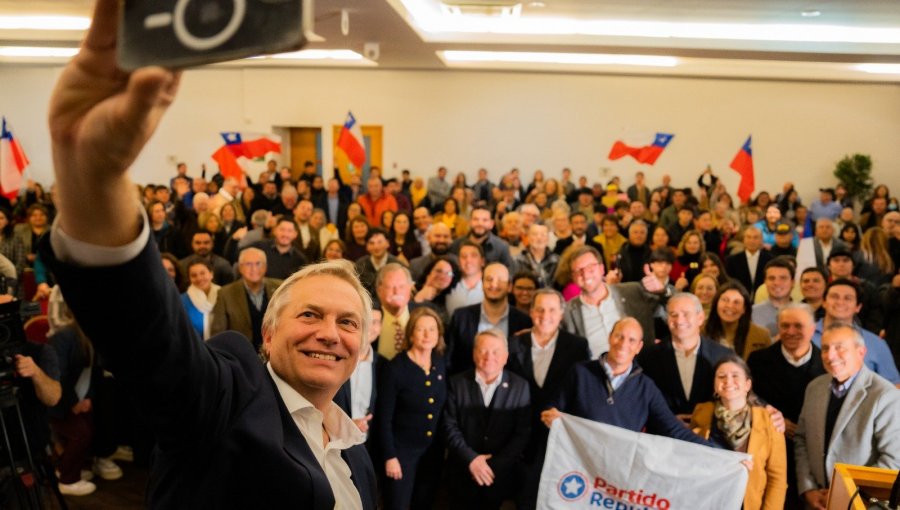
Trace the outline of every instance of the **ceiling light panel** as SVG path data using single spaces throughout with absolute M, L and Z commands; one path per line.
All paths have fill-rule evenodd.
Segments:
M 78 31 L 87 29 L 90 24 L 90 19 L 86 17 L 72 16 L 53 16 L 31 15 L 2 15 L 0 18 L 0 30 L 47 30 Z
M 451 15 L 440 8 L 442 4 L 436 0 L 391 0 L 394 5 L 405 10 L 414 27 L 431 41 L 453 40 L 453 34 L 482 35 L 479 42 L 522 42 L 521 37 L 528 37 L 533 42 L 548 42 L 560 37 L 577 38 L 614 38 L 658 40 L 665 39 L 671 44 L 687 41 L 720 41 L 770 43 L 844 44 L 859 45 L 900 45 L 900 28 L 893 26 L 880 27 L 814 23 L 765 23 L 677 21 L 642 19 L 620 19 L 576 18 L 531 14 L 518 17 L 479 15 Z M 884 52 L 896 52 L 897 48 L 882 48 Z M 504 40 L 502 36 L 519 37 L 514 40 Z M 582 40 L 584 44 L 595 43 Z

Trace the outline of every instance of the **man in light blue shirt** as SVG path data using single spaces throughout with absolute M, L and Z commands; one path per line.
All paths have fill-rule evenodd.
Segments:
M 840 279 L 832 282 L 827 286 L 823 305 L 825 312 L 825 317 L 816 323 L 816 330 L 812 340 L 816 346 L 821 347 L 821 340 L 823 332 L 833 323 L 854 324 L 854 316 L 861 308 L 859 301 L 859 289 L 850 280 Z M 900 385 L 900 376 L 887 343 L 877 335 L 867 330 L 857 327 L 865 342 L 866 351 L 864 362 L 869 369 L 885 378 L 893 384 Z

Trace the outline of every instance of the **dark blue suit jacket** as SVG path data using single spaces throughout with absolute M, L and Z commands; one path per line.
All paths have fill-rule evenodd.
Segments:
M 151 241 L 136 258 L 120 266 L 97 268 L 74 267 L 55 260 L 46 235 L 41 247 L 41 257 L 49 262 L 79 323 L 109 363 L 117 379 L 127 387 L 156 436 L 157 445 L 148 488 L 147 503 L 150 508 L 293 508 L 334 509 L 334 495 L 323 471 L 286 408 L 265 366 L 260 361 L 247 338 L 234 332 L 225 332 L 204 343 L 195 333 L 185 313 L 178 292 L 161 265 L 156 245 Z M 376 494 L 374 472 L 366 449 L 361 444 L 342 452 L 365 508 L 374 510 Z M 114 299 L 109 299 L 109 288 L 117 289 Z
M 481 303 L 460 308 L 455 311 L 448 326 L 446 336 L 448 372 L 454 374 L 474 368 L 473 354 L 474 344 L 474 339 L 476 335 L 481 315 Z M 508 331 L 504 331 L 508 338 L 512 338 L 517 333 L 532 326 L 531 317 L 509 304 Z
M 532 339 L 530 330 L 512 338 L 509 346 L 510 354 L 507 368 L 525 379 L 529 383 L 531 402 L 531 439 L 525 456 L 530 459 L 536 454 L 543 451 L 543 446 L 547 441 L 549 430 L 540 420 L 540 413 L 549 408 L 549 402 L 559 393 L 570 370 L 577 364 L 591 358 L 587 340 L 562 330 L 558 333 L 557 344 L 548 369 L 543 386 L 538 386 L 535 380 L 533 362 L 531 354 Z
M 528 442 L 530 434 L 530 403 L 528 383 L 521 377 L 507 370 L 503 371 L 500 382 L 488 406 L 484 406 L 484 400 L 480 388 L 475 380 L 475 370 L 469 370 L 451 377 L 443 425 L 451 462 L 467 475 L 469 464 L 480 454 L 491 454 L 492 458 L 487 461 L 496 475 L 510 475 Z
M 714 367 L 716 362 L 733 351 L 704 336 L 701 340 L 694 373 L 690 395 L 686 395 L 682 385 L 672 343 L 668 341 L 645 347 L 637 358 L 645 375 L 651 378 L 662 393 L 669 408 L 676 414 L 691 414 L 697 404 L 713 400 Z

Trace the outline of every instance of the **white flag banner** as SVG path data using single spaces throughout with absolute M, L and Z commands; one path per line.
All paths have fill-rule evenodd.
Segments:
M 748 473 L 741 461 L 751 457 L 746 454 L 717 449 L 659 436 L 635 432 L 564 414 L 552 424 L 540 483 L 537 509 L 571 509 L 654 510 L 741 509 Z

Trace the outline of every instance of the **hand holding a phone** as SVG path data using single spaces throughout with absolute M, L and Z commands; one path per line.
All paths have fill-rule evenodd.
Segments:
M 125 174 L 155 130 L 163 114 L 173 101 L 178 87 L 180 73 L 157 67 L 142 68 L 130 73 L 121 72 L 116 63 L 116 30 L 119 5 L 118 0 L 98 0 L 91 25 L 80 51 L 63 70 L 51 99 L 49 120 L 54 164 L 58 185 L 61 229 L 76 239 L 103 246 L 119 246 L 135 239 L 139 223 L 139 205 L 133 196 L 133 186 Z M 85 203 L 93 204 L 90 208 L 82 207 Z

